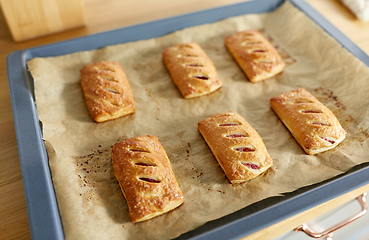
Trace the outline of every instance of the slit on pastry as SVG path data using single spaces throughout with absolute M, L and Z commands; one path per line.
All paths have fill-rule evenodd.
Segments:
M 337 146 L 346 136 L 346 132 L 342 127 L 338 120 L 332 112 L 317 99 L 305 89 L 301 88 L 271 98 L 270 101 L 271 107 L 291 133 L 306 153 L 311 155 L 323 152 L 331 149 Z
M 103 122 L 122 117 L 135 112 L 134 101 L 128 81 L 123 70 L 118 62 L 101 61 L 86 66 L 80 70 L 81 79 L 81 83 L 87 107 L 92 117 L 95 122 Z
M 163 55 L 163 59 L 173 81 L 185 99 L 188 99 L 202 96 L 213 92 L 220 88 L 222 84 L 214 65 L 202 48 L 196 42 L 190 42 L 188 43 L 183 43 L 177 44 L 164 50 L 162 54 Z
M 237 32 L 226 37 L 225 39 L 225 43 L 229 51 L 236 61 L 248 78 L 250 82 L 258 82 L 272 77 L 283 71 L 285 64 L 275 48 L 262 34 L 255 30 L 246 30 L 248 31 Z
M 232 111 L 220 113 L 203 120 L 198 123 L 198 129 L 215 157 L 231 183 L 241 183 L 256 177 L 267 170 L 273 163 L 261 138 L 257 132 L 238 114 Z
M 128 204 L 130 217 L 132 222 L 139 222 L 147 220 L 173 210 L 183 203 L 183 195 L 176 180 L 166 153 L 156 136 L 148 135 L 131 138 L 115 144 L 112 149 L 112 158 L 114 174 L 118 181 Z

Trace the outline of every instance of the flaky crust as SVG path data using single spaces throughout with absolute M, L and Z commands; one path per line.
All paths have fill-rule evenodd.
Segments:
M 343 129 L 335 115 L 316 98 L 303 88 L 284 93 L 269 100 L 272 108 L 294 137 L 307 154 L 315 154 L 323 152 L 336 147 L 346 136 L 346 131 Z
M 233 111 L 229 111 L 212 116 L 198 123 L 198 128 L 218 162 L 222 168 L 231 183 L 240 183 L 256 177 L 273 165 L 273 162 L 267 151 L 265 146 L 260 136 L 240 115 Z M 239 151 L 242 149 L 246 149 L 243 151 Z
M 129 207 L 129 212 L 132 222 L 138 222 L 150 219 L 174 209 L 183 203 L 183 195 L 179 187 L 173 172 L 168 158 L 165 151 L 161 145 L 157 137 L 149 135 L 132 138 L 115 144 L 112 149 L 112 159 L 115 176 L 118 180 Z
M 214 65 L 210 59 L 200 46 L 197 43 L 192 42 L 188 43 L 177 44 L 163 51 L 162 55 L 166 66 L 168 69 L 173 81 L 180 91 L 184 98 L 188 99 L 202 96 L 213 92 L 220 88 L 222 84 L 217 73 Z
M 94 121 L 98 122 L 102 122 L 122 117 L 135 112 L 134 101 L 128 81 L 123 70 L 118 62 L 101 61 L 86 66 L 80 70 L 81 79 L 81 83 L 88 109 Z
M 261 34 L 255 30 L 248 30 L 246 31 L 238 32 L 228 36 L 225 39 L 225 43 L 228 49 L 238 64 L 244 72 L 248 78 L 250 82 L 258 82 L 270 78 L 283 71 L 285 65 L 282 59 L 272 44 Z

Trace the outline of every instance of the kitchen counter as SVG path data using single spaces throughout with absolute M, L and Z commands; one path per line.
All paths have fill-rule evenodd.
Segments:
M 19 43 L 14 43 L 3 15 L 0 11 L 0 134 L 0 239 L 31 239 L 19 160 L 8 85 L 6 70 L 6 58 L 11 52 L 28 48 L 61 41 L 136 24 L 186 13 L 236 3 L 241 0 L 221 0 L 215 1 L 209 0 L 195 1 L 197 0 L 180 1 L 158 0 L 154 1 L 142 0 L 127 0 L 123 1 L 115 0 L 84 0 L 87 23 L 86 27 L 71 30 Z M 364 23 L 359 20 L 337 0 L 305 0 L 346 35 L 369 56 L 369 22 Z M 268 239 L 275 237 L 307 221 L 344 203 L 369 190 L 369 185 L 367 185 L 293 217 L 247 237 L 251 239 L 261 237 Z

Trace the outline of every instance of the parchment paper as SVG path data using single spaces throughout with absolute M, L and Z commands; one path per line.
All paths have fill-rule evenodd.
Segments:
M 368 115 L 369 69 L 289 2 L 270 13 L 235 17 L 211 24 L 189 28 L 158 38 L 112 46 L 101 49 L 48 58 L 36 58 L 27 63 L 34 80 L 37 109 L 43 128 L 43 135 L 47 149 L 51 171 L 66 239 L 161 239 L 174 238 L 207 222 L 233 212 L 260 200 L 322 181 L 344 172 L 368 159 Z M 148 134 L 156 135 L 168 154 L 173 170 L 185 197 L 183 205 L 171 212 L 142 223 L 134 224 L 130 222 L 127 204 L 113 174 L 110 151 L 113 144 L 131 137 Z M 237 111 L 261 136 L 274 162 L 273 167 L 260 177 L 240 185 L 230 184 L 196 128 L 198 122 L 217 113 L 231 110 Z M 348 133 L 347 137 L 337 148 L 315 156 L 306 155 L 270 107 L 269 98 L 303 86 L 332 110 Z M 89 115 L 81 89 L 79 71 L 83 66 L 101 60 L 119 61 L 131 85 L 137 111 L 133 115 L 104 123 L 95 123 Z M 189 41 L 198 42 L 214 63 L 223 84 L 221 89 L 209 95 L 200 98 L 185 100 L 173 83 L 162 59 L 161 51 L 177 43 Z M 247 29 L 262 29 L 282 54 L 288 65 L 282 74 L 260 83 L 250 83 L 224 46 L 224 39 L 228 34 Z

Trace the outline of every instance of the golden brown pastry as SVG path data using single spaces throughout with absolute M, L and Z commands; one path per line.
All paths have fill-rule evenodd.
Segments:
M 238 64 L 247 76 L 250 82 L 258 82 L 272 77 L 283 71 L 285 65 L 282 59 L 272 44 L 261 34 L 255 30 L 248 30 L 246 31 L 238 32 L 228 36 L 225 39 L 225 43 L 228 49 Z
M 128 205 L 130 217 L 132 222 L 138 222 L 150 219 L 174 209 L 183 203 L 183 195 L 179 187 L 173 172 L 168 158 L 165 151 L 161 145 L 157 137 L 149 135 L 131 138 L 115 144 L 112 149 L 112 159 L 115 176 L 118 180 Z
M 258 176 L 272 166 L 273 162 L 267 151 L 265 146 L 260 136 L 240 115 L 233 111 L 229 111 L 212 116 L 198 123 L 198 128 L 215 157 L 231 183 L 241 183 Z
M 284 93 L 269 100 L 272 108 L 297 141 L 307 154 L 316 154 L 326 151 L 335 147 L 346 137 L 346 133 L 333 113 L 311 94 L 303 88 Z
M 94 121 L 98 122 L 102 122 L 122 117 L 135 112 L 134 100 L 133 99 L 130 87 L 124 72 L 118 62 L 101 61 L 86 66 L 80 70 L 81 78 L 81 83 L 88 109 Z
M 188 99 L 202 96 L 213 92 L 220 88 L 222 84 L 217 73 L 214 65 L 202 48 L 197 43 L 191 42 L 189 43 L 185 43 L 177 44 L 163 51 L 162 55 L 165 63 L 169 71 L 173 81 L 180 91 L 184 98 Z

